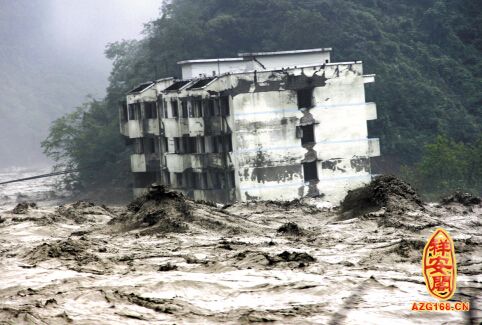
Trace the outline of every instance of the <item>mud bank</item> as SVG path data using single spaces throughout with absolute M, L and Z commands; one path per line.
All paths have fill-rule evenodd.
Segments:
M 0 324 L 241 324 L 254 323 L 289 324 L 464 324 L 468 316 L 461 312 L 414 313 L 409 310 L 413 301 L 432 301 L 426 290 L 420 266 L 422 251 L 426 240 L 436 227 L 443 227 L 454 237 L 459 275 L 454 301 L 467 301 L 471 297 L 478 297 L 474 302 L 481 306 L 482 232 L 482 208 L 480 203 L 467 204 L 456 199 L 440 204 L 424 204 L 408 185 L 394 178 L 381 177 L 365 188 L 350 193 L 340 209 L 318 209 L 315 201 L 239 203 L 223 207 L 191 201 L 162 187 L 153 188 L 149 194 L 125 207 L 101 206 L 84 201 L 57 207 L 22 205 L 20 215 L 11 210 L 0 213 Z M 476 310 L 478 322 L 482 321 L 482 314 Z

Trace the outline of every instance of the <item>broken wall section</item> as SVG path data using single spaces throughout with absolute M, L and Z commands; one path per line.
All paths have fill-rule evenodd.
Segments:
M 233 96 L 235 124 L 235 138 L 239 183 L 239 195 L 242 200 L 259 199 L 282 199 L 289 200 L 306 196 L 323 196 L 325 200 L 338 204 L 347 191 L 370 181 L 370 157 L 378 154 L 377 146 L 378 142 L 368 139 L 366 120 L 376 118 L 376 106 L 372 103 L 365 103 L 363 70 L 361 63 L 331 64 L 314 67 L 284 71 L 258 72 L 250 79 L 242 75 L 230 91 Z

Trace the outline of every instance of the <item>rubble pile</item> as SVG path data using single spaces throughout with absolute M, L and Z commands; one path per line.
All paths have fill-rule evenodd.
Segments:
M 281 253 L 273 255 L 263 252 L 248 250 L 239 253 L 234 256 L 238 262 L 234 262 L 237 267 L 247 268 L 245 267 L 263 269 L 267 267 L 269 268 L 277 266 L 281 263 L 282 267 L 289 268 L 293 267 L 297 268 L 304 267 L 316 261 L 314 257 L 305 252 L 292 252 L 284 251 Z
M 91 245 L 88 241 L 82 240 L 74 240 L 69 238 L 66 240 L 61 240 L 48 243 L 44 243 L 35 247 L 29 252 L 25 256 L 30 263 L 35 264 L 39 262 L 54 258 L 59 258 L 59 259 L 76 261 L 80 266 L 91 262 L 95 262 L 100 259 L 96 256 L 87 252 Z
M 109 225 L 117 228 L 117 230 L 123 231 L 140 230 L 140 234 L 167 233 L 181 233 L 188 230 L 188 226 L 187 221 L 192 221 L 192 213 L 187 201 L 182 194 L 171 191 L 163 185 L 153 185 L 146 194 L 132 201 L 127 207 L 127 211 L 119 216 L 114 218 L 109 221 Z
M 410 211 L 423 210 L 423 202 L 413 188 L 407 183 L 394 176 L 388 175 L 377 176 L 369 185 L 348 192 L 348 193 L 341 205 L 341 212 L 346 214 L 351 217 L 355 217 L 384 208 L 387 213 L 399 213 L 405 211 Z
M 455 193 L 442 199 L 441 202 L 443 205 L 447 205 L 453 203 L 458 203 L 467 206 L 477 205 L 481 204 L 481 198 L 480 198 L 469 193 L 460 191 L 456 191 Z
M 69 221 L 72 221 L 78 224 L 82 224 L 88 222 L 95 222 L 96 216 L 103 216 L 105 215 L 110 216 L 111 214 L 108 208 L 104 206 L 99 206 L 92 202 L 84 201 L 78 201 L 72 204 L 60 205 L 56 210 L 56 214 L 61 217 Z
M 277 229 L 277 232 L 282 234 L 285 235 L 299 236 L 303 235 L 304 231 L 295 223 L 293 222 L 289 222 L 284 224 Z
M 12 211 L 13 214 L 28 214 L 26 213 L 30 210 L 28 209 L 37 209 L 37 204 L 33 202 L 20 202 L 22 203 L 18 203 Z

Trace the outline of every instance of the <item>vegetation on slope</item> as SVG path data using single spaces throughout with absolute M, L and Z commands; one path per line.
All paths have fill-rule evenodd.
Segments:
M 114 62 L 105 102 L 88 104 L 83 117 L 72 125 L 68 116 L 53 123 L 51 135 L 43 144 L 47 154 L 60 150 L 66 154 L 55 158 L 67 160 L 69 164 L 81 167 L 88 163 L 99 162 L 99 168 L 79 173 L 77 181 L 87 187 L 107 185 L 106 180 L 119 178 L 122 158 L 128 153 L 122 150 L 122 140 L 117 130 L 117 105 L 129 89 L 141 82 L 168 76 L 181 76 L 175 62 L 185 59 L 233 56 L 242 51 L 264 51 L 297 49 L 333 46 L 335 61 L 363 60 L 365 72 L 378 74 L 376 83 L 367 87 L 367 100 L 376 101 L 378 108 L 378 120 L 370 124 L 371 136 L 380 136 L 383 156 L 377 163 L 379 171 L 398 172 L 399 166 L 406 164 L 405 175 L 422 174 L 420 187 L 428 192 L 449 190 L 454 186 L 472 186 L 471 181 L 460 178 L 461 182 L 449 182 L 447 186 L 431 186 L 435 177 L 442 182 L 449 175 L 443 171 L 458 169 L 460 157 L 455 160 L 447 159 L 445 164 L 430 164 L 431 159 L 436 159 L 438 154 L 459 146 L 466 148 L 479 148 L 481 130 L 482 80 L 482 3 L 470 0 L 405 0 L 388 2 L 383 0 L 203 0 L 175 0 L 164 3 L 161 17 L 146 26 L 145 37 L 139 41 L 123 41 L 109 45 L 105 53 Z M 109 140 L 98 137 L 86 138 L 85 134 L 94 133 L 101 129 Z M 62 123 L 66 123 L 71 132 L 55 132 Z M 89 114 L 100 114 L 103 118 L 91 119 Z M 71 141 L 76 142 L 79 147 L 70 147 Z M 480 150 L 464 156 L 470 158 Z M 474 190 L 482 191 L 479 183 Z M 111 148 L 104 147 L 106 141 Z

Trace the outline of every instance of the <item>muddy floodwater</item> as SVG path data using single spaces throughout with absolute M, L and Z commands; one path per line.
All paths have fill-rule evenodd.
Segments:
M 421 261 L 425 242 L 437 227 L 445 228 L 454 239 L 458 267 L 457 290 L 451 301 L 472 301 L 475 308 L 482 306 L 482 208 L 480 203 L 455 201 L 442 204 L 424 204 L 411 190 L 391 180 L 371 188 L 377 199 L 368 204 L 362 193 L 352 198 L 344 209 L 326 209 L 316 200 L 281 202 L 239 203 L 224 207 L 190 201 L 161 188 L 153 189 L 151 194 L 126 206 L 104 206 L 85 201 L 56 206 L 50 201 L 16 206 L 17 202 L 6 200 L 0 208 L 0 324 L 244 324 L 248 323 L 293 324 L 467 324 L 468 312 L 415 312 L 410 310 L 413 302 L 435 301 L 427 292 L 422 274 Z M 482 313 L 476 309 L 472 314 L 477 324 L 482 320 Z

